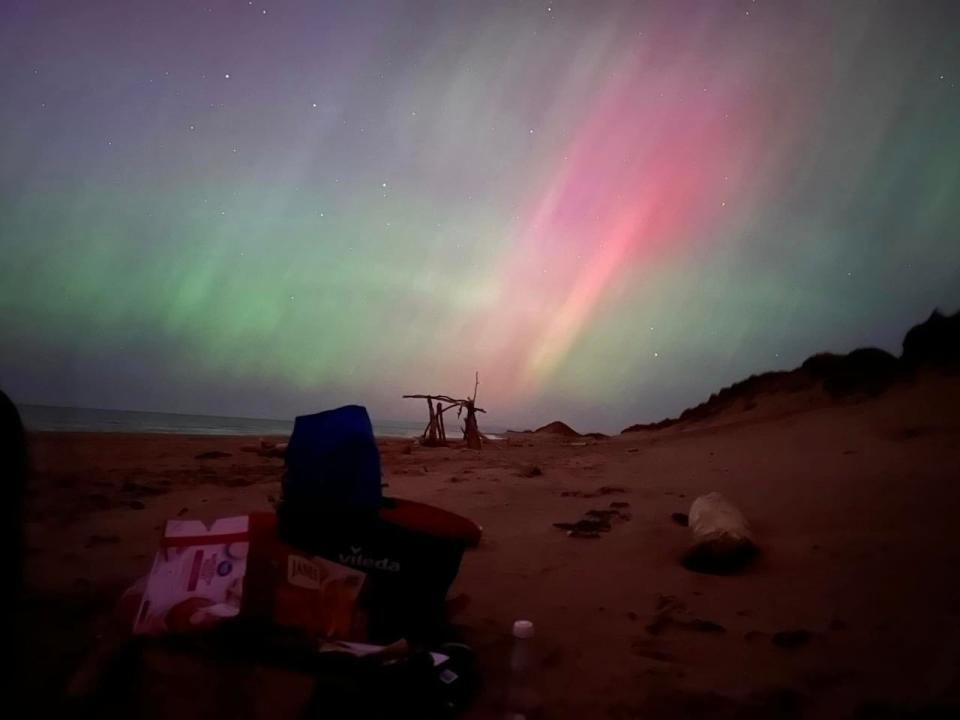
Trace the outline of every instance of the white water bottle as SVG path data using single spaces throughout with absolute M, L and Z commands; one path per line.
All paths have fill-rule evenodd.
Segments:
M 533 678 L 535 661 L 534 642 L 535 631 L 534 624 L 528 620 L 516 620 L 512 626 L 513 644 L 510 661 L 510 676 L 506 699 L 505 716 L 506 720 L 534 720 L 540 716 L 542 701 L 534 685 Z

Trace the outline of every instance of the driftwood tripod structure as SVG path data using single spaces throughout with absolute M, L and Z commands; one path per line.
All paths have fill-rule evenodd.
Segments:
M 475 381 L 475 386 L 473 396 L 466 399 L 458 399 L 445 395 L 434 395 L 420 394 L 404 395 L 403 398 L 426 399 L 429 413 L 429 422 L 422 435 L 422 441 L 424 445 L 433 446 L 447 443 L 443 413 L 455 407 L 457 408 L 457 418 L 466 410 L 463 432 L 463 437 L 469 448 L 480 450 L 482 446 L 482 436 L 479 430 L 476 416 L 478 412 L 485 413 L 484 409 L 476 407 L 476 398 L 479 381 L 477 375 Z

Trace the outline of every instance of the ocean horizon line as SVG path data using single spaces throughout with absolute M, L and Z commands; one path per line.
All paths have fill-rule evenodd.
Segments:
M 296 416 L 287 419 L 142 410 L 134 410 L 22 403 L 17 405 L 26 430 L 36 432 L 116 432 L 213 435 L 288 436 L 292 431 Z M 424 421 L 391 419 L 372 420 L 374 434 L 379 437 L 419 437 L 425 426 Z M 492 435 L 503 431 L 499 429 L 491 429 Z

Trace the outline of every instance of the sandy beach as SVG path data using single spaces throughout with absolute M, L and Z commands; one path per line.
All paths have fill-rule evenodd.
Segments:
M 602 439 L 518 432 L 477 452 L 461 448 L 422 448 L 407 440 L 381 440 L 385 493 L 432 503 L 473 518 L 485 528 L 481 547 L 467 554 L 451 594 L 465 594 L 470 602 L 454 621 L 478 653 L 486 686 L 467 717 L 494 717 L 506 670 L 512 620 L 525 617 L 536 621 L 540 659 L 537 676 L 548 717 L 880 717 L 960 699 L 960 528 L 959 378 L 932 376 L 895 387 L 879 398 L 835 404 L 820 394 L 761 397 L 750 410 L 731 410 L 708 421 Z M 33 697 L 53 698 L 97 631 L 97 621 L 126 585 L 147 571 L 163 522 L 172 516 L 209 518 L 269 509 L 279 496 L 282 461 L 244 450 L 251 438 L 37 433 L 29 438 L 34 466 L 28 509 L 27 610 L 22 624 L 30 641 L 25 673 Z M 763 553 L 746 572 L 728 577 L 695 574 L 679 565 L 690 532 L 670 519 L 673 512 L 687 512 L 695 496 L 717 489 L 738 504 L 752 523 Z M 612 508 L 622 513 L 599 538 L 571 538 L 552 523 L 576 521 L 588 511 Z M 176 673 L 166 679 L 166 711 L 152 705 L 153 716 L 200 717 L 196 699 L 179 708 Z M 215 692 L 204 686 L 211 707 L 218 707 Z

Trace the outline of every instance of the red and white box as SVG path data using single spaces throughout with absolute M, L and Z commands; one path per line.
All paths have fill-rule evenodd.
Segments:
M 274 515 L 267 513 L 216 519 L 209 525 L 197 520 L 169 520 L 151 569 L 132 631 L 139 635 L 158 635 L 187 632 L 209 626 L 241 615 L 266 619 L 279 626 L 294 628 L 325 639 L 346 640 L 363 639 L 363 614 L 359 605 L 366 574 L 318 557 L 312 557 L 283 544 L 277 539 Z

